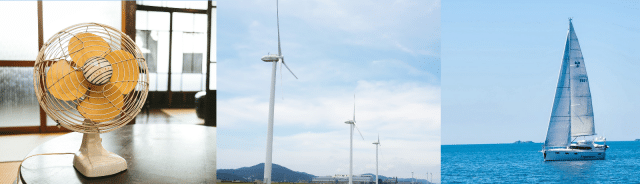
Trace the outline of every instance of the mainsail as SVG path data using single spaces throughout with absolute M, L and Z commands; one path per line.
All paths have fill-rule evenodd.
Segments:
M 573 29 L 570 22 L 570 27 L 568 33 L 561 67 L 557 87 L 554 101 L 550 120 L 546 139 L 545 143 L 545 147 L 565 147 L 569 145 L 571 136 L 570 134 L 571 128 L 571 85 L 570 74 L 571 70 L 569 69 L 571 58 L 571 41 Z

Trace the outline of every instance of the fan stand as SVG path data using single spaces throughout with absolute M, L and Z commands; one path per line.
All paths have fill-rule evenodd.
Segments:
M 118 155 L 108 151 L 102 147 L 102 138 L 101 140 L 99 133 L 83 133 L 82 143 L 78 152 L 75 153 L 73 165 L 76 169 L 86 177 L 97 177 L 106 176 L 118 173 L 127 169 L 127 163 L 125 159 Z M 89 120 L 85 120 L 85 124 L 95 124 Z

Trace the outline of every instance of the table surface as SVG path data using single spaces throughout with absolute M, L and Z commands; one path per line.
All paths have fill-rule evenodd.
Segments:
M 21 168 L 22 183 L 214 183 L 216 179 L 216 128 L 197 125 L 171 124 L 136 124 L 124 126 L 112 132 L 101 134 L 102 144 L 105 149 L 121 156 L 127 161 L 127 170 L 113 175 L 95 178 L 89 178 L 85 177 L 73 167 L 73 155 L 45 155 L 32 157 L 24 161 Z M 83 134 L 72 132 L 48 141 L 31 151 L 28 156 L 36 154 L 53 153 L 77 152 L 80 146 Z

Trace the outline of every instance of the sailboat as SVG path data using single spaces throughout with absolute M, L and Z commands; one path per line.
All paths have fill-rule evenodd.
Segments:
M 569 19 L 569 28 L 561 67 L 554 101 L 547 134 L 546 140 L 542 151 L 545 161 L 591 160 L 605 160 L 607 146 L 605 137 L 594 138 L 593 140 L 586 140 L 586 136 L 595 136 L 594 117 L 593 112 L 592 101 L 587 74 L 586 68 L 578 40 L 571 21 L 573 19 Z M 580 141 L 574 141 L 579 138 L 583 138 Z

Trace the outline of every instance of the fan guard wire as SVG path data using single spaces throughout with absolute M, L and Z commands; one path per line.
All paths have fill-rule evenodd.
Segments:
M 74 25 L 64 29 L 51 37 L 43 46 L 39 52 L 34 67 L 34 88 L 40 104 L 42 108 L 51 118 L 62 126 L 73 131 L 84 133 L 107 133 L 125 125 L 133 119 L 140 111 L 147 97 L 149 85 L 148 81 L 149 77 L 146 62 L 142 53 L 130 37 L 114 28 L 109 26 L 96 23 L 84 23 Z M 119 61 L 112 64 L 119 66 L 124 66 L 123 76 L 130 77 L 136 73 L 132 70 L 138 70 L 137 80 L 126 80 L 110 81 L 106 84 L 100 86 L 89 83 L 85 76 L 77 77 L 77 71 L 82 71 L 88 60 L 81 60 L 86 56 L 91 56 L 87 53 L 98 53 L 102 57 L 112 56 Z M 56 62 L 65 62 L 73 70 L 61 76 L 55 81 L 47 82 L 47 73 Z M 99 119 L 105 114 L 91 114 L 90 111 L 98 111 L 115 114 L 115 116 L 109 116 Z M 134 56 L 127 60 L 126 55 L 118 55 L 119 49 Z M 122 93 L 124 86 L 134 85 L 129 93 Z M 77 36 L 84 33 L 92 33 L 97 38 L 83 37 Z M 115 108 L 109 111 L 97 107 L 110 105 Z M 54 97 L 51 90 L 58 95 L 72 100 L 65 100 Z M 88 111 L 84 115 L 78 110 L 79 106 Z M 86 39 L 98 39 L 97 36 L 104 41 L 95 41 L 87 42 Z M 102 98 L 103 102 L 108 99 L 108 103 L 92 103 Z M 103 97 L 90 96 L 91 93 L 100 94 Z M 122 95 L 122 100 L 116 101 L 111 99 L 118 99 L 118 94 Z M 81 46 L 80 50 L 72 51 L 76 49 L 76 46 Z M 74 39 L 81 42 L 69 42 Z M 87 115 L 96 118 L 91 120 Z M 63 80 L 68 83 L 59 83 Z M 76 62 L 74 59 L 82 58 Z M 89 118 L 91 123 L 86 123 Z M 85 105 L 80 104 L 85 101 Z M 105 42 L 96 45 L 99 42 Z

